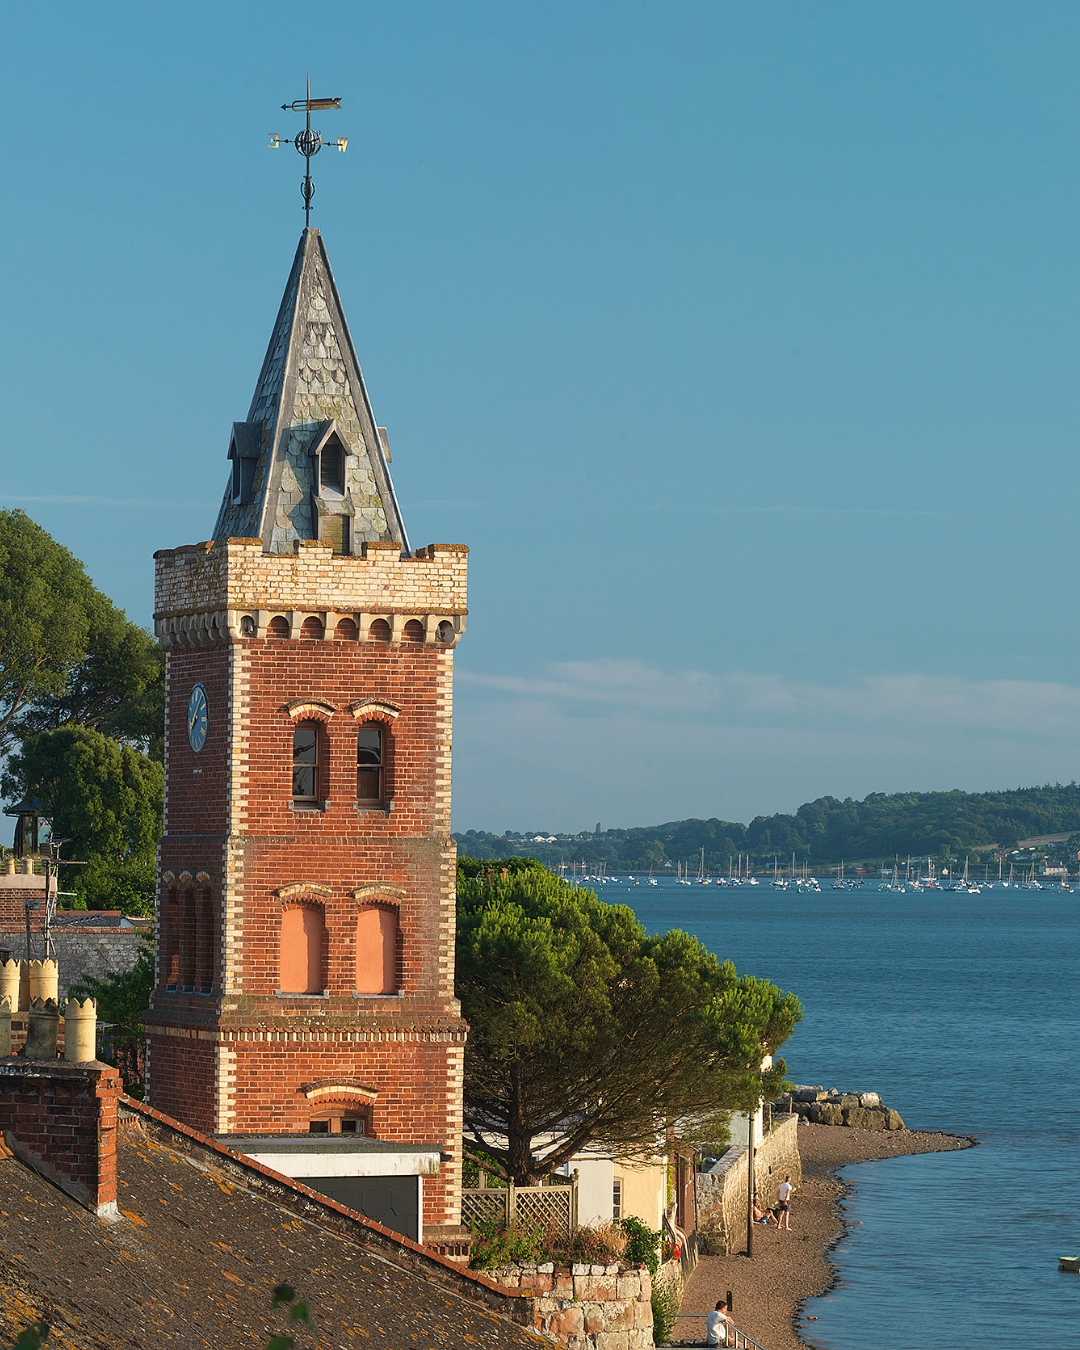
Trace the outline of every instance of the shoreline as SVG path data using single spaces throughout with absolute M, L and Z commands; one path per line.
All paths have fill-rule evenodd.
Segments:
M 851 1186 L 837 1175 L 838 1170 L 857 1163 L 932 1152 L 957 1151 L 978 1145 L 974 1137 L 919 1130 L 877 1131 L 818 1125 L 801 1125 L 797 1131 L 804 1180 L 792 1199 L 792 1232 L 758 1226 L 754 1232 L 755 1253 L 752 1262 L 742 1253 L 724 1257 L 702 1256 L 688 1283 L 679 1312 L 701 1316 L 679 1317 L 671 1344 L 704 1344 L 706 1312 L 730 1290 L 734 1296 L 733 1318 L 738 1327 L 771 1350 L 808 1350 L 797 1326 L 805 1301 L 834 1287 L 839 1275 L 830 1255 L 852 1227 L 840 1208 Z

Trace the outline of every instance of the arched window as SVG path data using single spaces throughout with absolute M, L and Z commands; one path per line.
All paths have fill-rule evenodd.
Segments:
M 319 800 L 320 760 L 320 724 L 310 721 L 302 721 L 295 726 L 293 736 L 292 794 L 295 803 L 314 803 Z
M 310 616 L 303 621 L 300 635 L 301 639 L 314 640 L 321 640 L 324 635 L 324 627 L 322 621 L 318 618 L 314 616 Z
M 336 626 L 335 632 L 335 636 L 338 640 L 349 641 L 356 641 L 358 637 L 358 630 L 356 622 L 352 619 L 347 617 L 339 620 Z
M 453 623 L 447 620 L 443 620 L 438 625 L 436 633 L 439 642 L 447 644 L 454 643 L 456 636 Z
M 324 988 L 325 942 L 325 921 L 322 907 L 314 904 L 293 905 L 282 912 L 279 958 L 279 990 L 284 993 L 321 994 Z
M 289 638 L 291 633 L 291 627 L 288 619 L 281 616 L 276 616 L 270 620 L 267 629 L 267 636 L 273 638 Z
M 347 1133 L 365 1135 L 372 1135 L 370 1110 L 362 1107 L 354 1108 L 349 1106 L 331 1105 L 309 1119 L 309 1133 Z
M 385 742 L 385 730 L 379 722 L 366 722 L 359 727 L 357 742 L 357 802 L 365 805 L 380 804 L 384 801 Z
M 369 634 L 370 640 L 380 642 L 389 642 L 391 639 L 391 631 L 390 626 L 386 620 L 381 618 L 374 619 L 369 628 Z
M 357 918 L 356 935 L 356 992 L 363 994 L 395 994 L 398 990 L 398 939 L 399 927 L 397 910 L 389 906 L 373 905 L 360 910 Z
M 406 642 L 422 643 L 424 640 L 424 627 L 420 620 L 415 619 L 411 619 L 404 624 L 403 637 Z

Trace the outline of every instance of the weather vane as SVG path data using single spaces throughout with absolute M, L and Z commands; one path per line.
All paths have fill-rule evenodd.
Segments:
M 311 158 L 320 151 L 324 143 L 320 132 L 311 128 L 311 111 L 321 111 L 341 108 L 341 98 L 310 98 L 310 78 L 307 79 L 307 97 L 281 106 L 284 111 L 306 111 L 306 127 L 291 140 L 295 148 L 305 159 L 305 175 L 300 187 L 304 202 L 306 227 L 310 225 L 310 211 L 315 189 L 310 173 Z M 290 142 L 288 137 L 282 138 L 278 133 L 269 133 L 269 147 L 275 149 Z M 331 143 L 341 152 L 346 152 L 348 141 L 347 137 L 337 137 Z

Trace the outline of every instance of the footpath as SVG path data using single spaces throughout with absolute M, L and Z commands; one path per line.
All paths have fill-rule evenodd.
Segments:
M 839 1206 L 846 1186 L 833 1172 L 853 1163 L 903 1155 L 968 1148 L 974 1141 L 950 1135 L 910 1130 L 884 1131 L 810 1124 L 799 1126 L 797 1137 L 804 1179 L 793 1199 L 790 1232 L 763 1225 L 755 1227 L 753 1260 L 739 1254 L 724 1257 L 702 1256 L 687 1285 L 680 1310 L 683 1314 L 700 1313 L 700 1319 L 681 1316 L 671 1344 L 704 1344 L 706 1313 L 730 1290 L 734 1297 L 733 1319 L 737 1326 L 770 1350 L 807 1350 L 795 1327 L 803 1301 L 828 1289 L 836 1276 L 828 1255 L 845 1231 Z

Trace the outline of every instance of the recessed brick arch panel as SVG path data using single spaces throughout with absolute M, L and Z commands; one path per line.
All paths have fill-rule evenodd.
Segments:
M 328 948 L 325 909 L 322 901 L 305 895 L 297 895 L 285 899 L 282 904 L 279 940 L 279 992 L 287 994 L 321 994 L 326 986 Z

